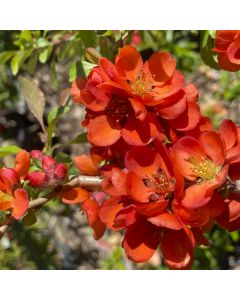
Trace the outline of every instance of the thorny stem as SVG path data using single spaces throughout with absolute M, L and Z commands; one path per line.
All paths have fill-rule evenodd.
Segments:
M 59 192 L 65 190 L 75 187 L 79 186 L 86 189 L 90 191 L 96 191 L 100 189 L 101 187 L 102 180 L 101 178 L 97 176 L 92 176 L 80 175 L 76 178 L 75 178 L 66 184 L 59 188 L 56 188 L 56 190 L 51 192 L 48 194 L 43 198 L 38 198 L 34 200 L 30 201 L 28 210 L 33 209 L 39 209 L 45 204 L 52 199 L 56 197 Z M 0 226 L 0 240 L 8 230 L 9 228 L 16 220 L 11 217 L 9 217 L 6 221 L 4 225 Z

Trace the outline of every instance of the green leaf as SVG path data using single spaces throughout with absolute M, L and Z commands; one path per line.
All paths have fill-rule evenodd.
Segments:
M 58 78 L 56 68 L 56 64 L 55 59 L 52 59 L 51 63 L 50 64 L 50 73 L 51 81 L 53 85 L 53 86 L 56 90 L 58 86 Z
M 25 226 L 31 226 L 35 224 L 37 220 L 35 213 L 31 210 L 30 209 L 27 213 L 26 217 L 25 215 L 22 221 Z
M 201 57 L 204 63 L 209 66 L 215 69 L 219 69 L 219 67 L 217 63 L 214 59 L 214 53 L 212 52 L 213 44 L 213 40 L 209 32 L 210 31 L 202 31 L 201 34 L 201 38 L 200 49 Z
M 9 59 L 13 57 L 16 53 L 15 51 L 5 51 L 7 52 L 2 52 L 0 55 L 0 62 L 1 64 L 5 64 Z
M 10 64 L 13 75 L 16 75 L 18 73 L 19 67 L 19 57 L 20 56 L 16 55 L 12 58 L 11 63 L 12 64 Z
M 16 154 L 22 149 L 14 145 L 10 145 L 12 146 L 6 146 L 0 147 L 0 157 L 4 157 L 10 155 Z
M 19 75 L 19 79 L 20 91 L 24 98 L 30 110 L 39 122 L 44 132 L 45 132 L 45 129 L 43 119 L 45 104 L 46 100 L 44 95 L 40 88 L 30 79 L 20 76 Z
M 66 113 L 70 110 L 70 107 L 68 106 L 60 106 L 62 107 L 58 107 L 51 110 L 48 115 L 48 124 L 50 124 L 53 120 L 58 118 L 62 115 Z
M 86 47 L 94 47 L 96 44 L 96 35 L 95 31 L 91 30 L 80 30 L 79 33 L 81 39 L 85 46 Z
M 29 30 L 23 30 L 22 32 L 21 30 L 20 39 L 22 39 L 28 41 L 30 43 L 33 41 L 31 31 Z
M 89 76 L 88 75 L 92 69 L 97 65 L 86 61 L 82 61 L 82 64 L 85 76 Z
M 59 152 L 59 154 L 58 152 L 55 158 L 57 162 L 62 163 L 71 163 L 72 161 L 69 155 L 63 152 Z
M 69 142 L 68 144 L 77 144 L 86 143 L 88 142 L 87 137 L 87 133 L 85 132 L 80 134 L 76 137 L 76 138 Z
M 20 68 L 28 57 L 31 55 L 32 51 L 32 49 L 26 49 L 28 50 L 19 51 L 12 59 L 10 64 L 13 75 L 16 75 L 18 72 Z
M 29 59 L 25 67 L 30 74 L 33 75 L 36 69 L 37 64 L 38 60 L 38 53 L 37 51 L 33 53 Z
M 57 124 L 60 118 L 60 116 L 66 113 L 70 110 L 70 107 L 68 106 L 63 106 L 55 108 L 51 111 L 50 112 L 48 116 L 48 131 L 47 129 L 48 137 L 47 142 L 49 147 L 53 146 L 52 145 L 52 141 L 53 135 L 56 129 Z
M 75 62 L 73 62 L 70 67 L 69 70 L 69 82 L 70 82 L 74 81 L 77 77 L 77 63 Z
M 49 46 L 50 44 L 48 40 L 44 38 L 40 37 L 37 41 L 37 44 L 38 48 L 43 48 Z
M 46 48 L 41 51 L 39 55 L 39 60 L 42 64 L 46 63 L 46 62 L 50 55 L 52 51 L 52 46 L 50 46 Z

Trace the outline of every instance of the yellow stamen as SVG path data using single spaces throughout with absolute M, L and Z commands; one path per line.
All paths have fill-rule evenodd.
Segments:
M 213 179 L 216 174 L 220 172 L 221 168 L 222 167 L 216 167 L 213 161 L 205 157 L 199 156 L 191 156 L 187 161 L 194 165 L 192 169 L 195 175 L 204 181 L 207 181 Z
M 13 197 L 12 196 L 1 191 L 0 192 L 0 202 L 4 202 L 11 201 Z

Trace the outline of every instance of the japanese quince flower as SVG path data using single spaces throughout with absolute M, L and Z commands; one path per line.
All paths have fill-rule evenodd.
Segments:
M 195 244 L 193 233 L 185 225 L 177 215 L 171 211 L 171 201 L 175 188 L 175 181 L 173 172 L 169 164 L 170 160 L 166 149 L 161 150 L 166 152 L 160 156 L 158 152 L 148 147 L 135 147 L 125 155 L 125 169 L 121 170 L 113 165 L 110 170 L 104 172 L 102 188 L 111 197 L 105 200 L 99 211 L 99 216 L 108 228 L 116 231 L 124 229 L 126 230 L 122 244 L 128 258 L 136 262 L 142 262 L 148 260 L 160 246 L 166 264 L 172 268 L 187 268 L 191 265 L 193 256 L 193 249 Z M 168 245 L 170 239 L 172 246 Z M 168 252 L 171 247 L 175 249 Z
M 12 217 L 18 220 L 24 215 L 28 208 L 29 198 L 26 190 L 21 187 L 20 178 L 27 174 L 30 162 L 30 157 L 29 153 L 22 149 L 16 156 L 15 165 L 15 169 L 7 168 L 1 168 L 0 171 L 0 211 L 6 211 L 10 210 Z
M 205 205 L 210 201 L 214 191 L 216 189 L 225 183 L 228 170 L 228 164 L 226 161 L 226 147 L 219 134 L 213 131 L 209 131 L 201 134 L 198 140 L 190 136 L 186 136 L 178 140 L 173 146 L 174 163 L 180 174 L 185 178 L 187 186 L 183 193 L 181 201 L 182 205 L 190 209 L 194 209 L 199 208 Z
M 67 173 L 67 167 L 62 163 L 57 163 L 54 158 L 45 155 L 44 156 L 42 152 L 37 150 L 33 150 L 31 153 L 32 158 L 40 161 L 42 170 L 29 172 L 26 177 L 27 180 L 29 180 L 29 185 L 33 187 L 44 187 L 49 186 L 49 187 L 53 186 L 60 185 L 64 179 Z
M 184 131 L 193 129 L 199 121 L 200 115 L 199 108 L 197 103 L 198 97 L 198 91 L 192 84 L 185 86 L 183 74 L 175 70 L 176 64 L 175 59 L 168 54 L 161 51 L 154 54 L 144 64 L 140 55 L 134 47 L 130 46 L 126 46 L 119 51 L 119 53 L 116 58 L 115 65 L 105 58 L 101 58 L 98 66 L 93 69 L 88 76 L 87 81 L 80 78 L 73 82 L 72 89 L 73 100 L 86 106 L 86 117 L 83 124 L 88 130 L 88 138 L 89 142 L 97 146 L 108 146 L 114 144 L 122 137 L 128 144 L 136 146 L 142 146 L 150 143 L 154 138 L 165 137 L 160 120 L 166 120 L 167 124 L 175 130 Z
M 216 32 L 216 37 L 215 46 L 216 47 L 211 50 L 218 53 L 218 62 L 220 67 L 225 70 L 233 72 L 240 70 L 240 31 L 238 30 L 220 30 Z

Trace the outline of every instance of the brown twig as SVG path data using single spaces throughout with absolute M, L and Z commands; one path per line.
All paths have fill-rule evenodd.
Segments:
M 60 191 L 66 190 L 74 187 L 78 187 L 78 186 L 86 189 L 90 191 L 96 191 L 100 189 L 101 187 L 102 180 L 101 178 L 97 176 L 92 176 L 80 175 L 76 178 L 75 178 L 66 184 L 65 184 L 59 188 L 59 187 L 54 191 L 53 191 L 48 194 L 43 198 L 38 198 L 34 200 L 30 201 L 28 209 L 39 209 L 45 204 L 49 201 L 57 196 Z M 9 228 L 16 220 L 10 217 L 11 218 L 8 218 L 4 225 L 0 226 L 0 240 L 8 230 Z

